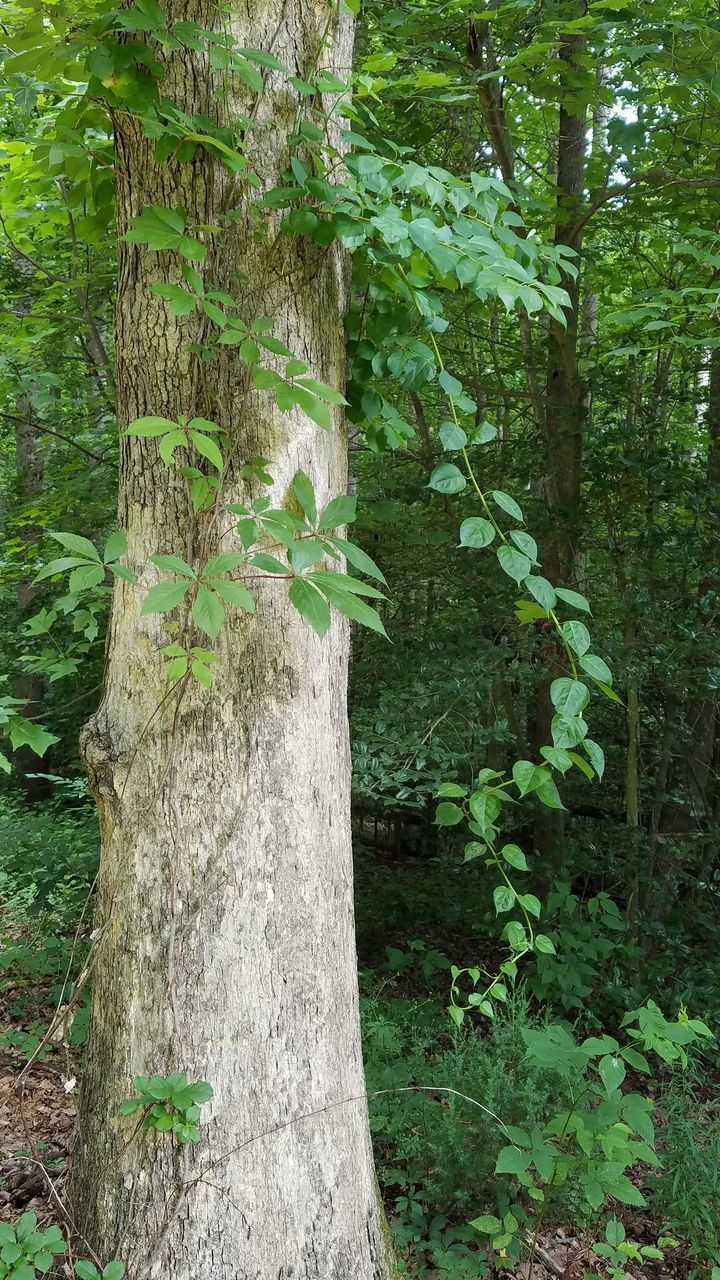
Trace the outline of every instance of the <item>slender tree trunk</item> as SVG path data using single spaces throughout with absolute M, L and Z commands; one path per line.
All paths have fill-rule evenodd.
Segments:
M 42 494 L 44 478 L 43 462 L 30 398 L 26 393 L 17 396 L 15 423 L 15 446 L 17 497 L 25 508 Z M 14 764 L 18 782 L 27 800 L 32 803 L 47 798 L 51 788 L 46 780 L 29 776 L 42 768 L 35 753 L 27 747 L 21 747 L 14 753 Z M 29 671 L 17 676 L 14 682 L 14 696 L 22 701 L 23 705 L 17 709 L 27 718 L 38 718 L 44 694 L 44 682 L 41 674 Z M 36 593 L 30 577 L 22 577 L 17 586 L 17 603 L 20 616 L 23 620 L 31 610 Z M 19 536 L 29 550 L 42 531 L 31 521 L 21 525 Z
M 575 279 L 568 275 L 563 283 L 571 301 L 565 310 L 566 326 L 551 318 L 548 327 L 548 348 L 545 428 L 547 456 L 546 483 L 549 529 L 545 542 L 543 564 L 552 581 L 572 580 L 577 534 L 577 522 L 582 472 L 583 429 L 587 405 L 578 360 L 580 274 Z M 582 245 L 573 229 L 582 205 L 587 125 L 586 109 L 567 107 L 561 102 L 559 117 L 557 196 L 555 245 L 571 247 L 579 254 Z M 565 36 L 560 47 L 560 57 L 570 71 L 577 70 L 575 56 L 585 45 L 581 36 Z
M 567 274 L 563 284 L 569 296 L 564 326 L 551 317 L 548 322 L 547 363 L 544 422 L 546 454 L 545 487 L 548 527 L 542 542 L 543 571 L 554 584 L 573 581 L 577 551 L 577 527 L 581 489 L 584 425 L 588 407 L 578 359 L 580 274 L 575 278 Z M 573 230 L 582 206 L 588 112 L 583 108 L 569 108 L 561 101 L 559 116 L 555 244 L 581 251 L 581 241 Z M 539 807 L 536 814 L 534 843 L 545 862 L 556 866 L 564 832 L 563 812 Z M 539 689 L 534 714 L 533 740 L 537 748 L 551 740 L 551 723 L 554 713 L 547 681 Z M 575 56 L 585 43 L 581 36 L 563 36 L 558 54 L 570 72 L 577 71 Z
M 167 615 L 140 614 L 142 600 L 157 574 L 150 563 L 152 553 L 173 553 L 199 565 L 201 551 L 238 550 L 231 519 L 192 516 L 185 481 L 160 461 L 156 441 L 122 435 L 118 523 L 128 534 L 133 583 L 116 583 L 109 633 L 105 690 L 100 710 L 83 732 L 83 749 L 101 820 L 102 855 L 97 926 L 101 934 L 93 981 L 91 1026 L 71 1198 L 77 1227 L 101 1259 L 123 1258 L 130 1280 L 381 1280 L 392 1274 L 372 1164 L 360 1048 L 353 914 L 346 684 L 348 628 L 337 618 L 323 643 L 288 604 L 284 582 L 262 581 L 253 588 L 258 615 L 231 614 L 217 640 L 212 692 L 189 682 L 181 696 L 169 696 L 160 650 L 168 642 Z M 199 338 L 196 319 L 173 319 L 148 285 L 180 280 L 176 258 L 121 242 L 116 327 L 118 413 L 121 432 L 140 415 L 205 415 L 228 430 L 232 448 L 225 493 L 228 503 L 248 500 L 240 466 L 258 456 L 271 459 L 274 507 L 293 502 L 290 487 L 298 468 L 310 475 L 320 504 L 346 490 L 346 439 L 339 411 L 334 432 L 321 432 L 298 408 L 281 415 L 269 393 L 252 390 L 232 354 L 207 367 L 187 350 Z M 217 234 L 202 269 L 206 285 L 232 292 L 246 318 L 275 316 L 275 334 L 310 365 L 314 376 L 342 386 L 347 269 L 341 250 L 278 235 L 279 215 L 271 210 Z M 116 117 L 119 233 L 148 202 L 187 209 L 188 224 L 218 227 L 243 200 L 233 177 L 202 153 L 189 164 L 158 166 L 139 121 L 122 112 Z M 345 77 L 351 62 L 352 22 L 327 0 L 248 6 L 234 0 L 227 15 L 202 0 L 173 0 L 170 17 L 230 28 L 239 46 L 269 49 L 296 75 L 312 69 L 328 18 L 332 36 L 320 62 Z M 203 1110 L 203 1143 L 192 1150 L 117 1115 L 136 1075 L 175 1072 L 210 1081 L 216 1096 Z M 255 114 L 248 150 L 265 188 L 278 185 L 288 159 L 287 134 L 275 119 L 291 131 L 297 104 L 283 77 L 270 75 Z M 211 75 L 203 54 L 171 53 L 163 88 L 182 110 L 224 121 L 223 77 Z
M 552 319 L 548 320 L 545 393 L 537 376 L 530 318 L 522 309 L 518 314 L 530 406 L 537 428 L 544 433 L 546 458 L 544 487 L 549 527 L 543 540 L 543 572 L 556 583 L 571 581 L 577 552 L 576 531 L 582 473 L 582 437 L 588 402 L 578 363 L 579 280 L 567 275 L 563 283 L 570 297 L 565 327 Z M 581 235 L 574 231 L 582 205 L 585 164 L 587 110 L 583 107 L 570 109 L 562 102 L 559 115 L 557 169 L 552 171 L 557 185 L 555 243 L 581 251 Z M 511 126 L 504 105 L 497 74 L 501 69 L 495 52 L 490 22 L 470 22 L 468 33 L 468 56 L 471 64 L 480 74 L 476 87 L 485 130 L 502 177 L 511 187 L 515 179 L 515 158 Z M 535 844 L 548 871 L 556 860 L 563 833 L 563 812 L 540 807 L 535 819 Z M 550 726 L 554 711 L 549 694 L 550 681 L 543 681 L 537 693 L 529 735 L 535 752 L 551 741 Z M 561 35 L 559 54 L 571 77 L 579 72 L 574 57 L 585 43 L 581 35 Z M 584 1 L 578 5 L 577 17 L 585 13 Z
M 712 764 L 715 752 L 718 714 L 717 695 L 714 689 L 709 688 L 706 695 L 693 701 L 687 711 L 691 736 L 689 757 L 685 771 L 685 784 L 688 792 L 692 814 L 696 822 L 703 822 L 712 811 L 711 799 L 708 793 L 712 775 Z M 717 593 L 720 582 L 718 555 L 720 551 L 720 538 L 717 525 L 717 505 L 720 494 L 720 349 L 715 348 L 711 353 L 705 421 L 708 431 L 707 471 L 709 517 L 704 550 L 709 571 L 704 575 L 699 588 L 700 601 Z M 708 666 L 713 665 L 713 652 L 708 655 Z

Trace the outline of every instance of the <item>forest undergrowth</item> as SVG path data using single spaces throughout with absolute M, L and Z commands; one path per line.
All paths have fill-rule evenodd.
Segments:
M 703 989 L 708 936 L 682 937 L 676 921 L 668 917 L 663 946 L 684 947 L 684 965 L 671 968 L 662 948 L 648 964 L 609 894 L 575 895 L 570 884 L 559 879 L 547 907 L 562 961 L 530 966 L 493 1022 L 457 1027 L 447 1016 L 448 981 L 452 965 L 481 960 L 492 968 L 498 950 L 482 872 L 451 858 L 445 848 L 424 858 L 360 845 L 356 848 L 356 895 L 363 1037 L 371 1123 L 380 1186 L 405 1274 L 423 1280 L 470 1280 L 507 1272 L 521 1277 L 642 1276 L 700 1277 L 720 1267 L 720 1079 L 713 1049 L 694 1048 L 684 1069 L 663 1062 L 650 1078 L 630 1070 L 623 1088 L 640 1090 L 652 1106 L 660 1166 L 637 1164 L 631 1176 L 645 1204 L 616 1206 L 607 1243 L 607 1213 L 592 1213 L 573 1178 L 556 1188 L 539 1216 L 520 1188 L 495 1173 L 510 1128 L 538 1132 L 559 1108 L 572 1108 L 579 1080 L 528 1052 L 528 1037 L 559 1018 L 578 1040 L 585 1033 L 600 1036 L 617 1025 L 618 1013 L 644 993 L 662 1000 L 666 1010 L 702 1007 L 711 1025 L 720 1012 L 717 989 Z M 87 1004 L 82 1000 L 57 1040 L 41 1047 L 45 1030 L 87 953 L 91 928 L 87 908 L 97 865 L 97 820 L 80 787 L 59 784 L 55 802 L 31 812 L 19 800 L 4 801 L 0 813 L 0 882 L 3 892 L 0 1060 L 0 1222 L 34 1211 L 41 1229 L 63 1220 L 61 1212 L 87 1028 Z M 493 1247 L 472 1222 L 512 1222 L 533 1243 L 532 1260 L 519 1261 L 508 1246 Z M 16 1096 L 9 1096 L 30 1059 L 32 1064 Z

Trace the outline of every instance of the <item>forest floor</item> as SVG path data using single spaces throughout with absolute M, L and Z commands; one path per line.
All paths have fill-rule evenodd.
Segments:
M 10 1222 L 27 1210 L 35 1211 L 41 1229 L 55 1222 L 64 1227 L 63 1206 L 76 1113 L 80 1051 L 54 1048 L 27 1070 L 27 1058 L 20 1048 L 0 1048 L 0 1221 Z M 572 1224 L 558 1223 L 538 1237 L 535 1263 L 520 1263 L 514 1270 L 497 1273 L 499 1277 L 513 1276 L 516 1280 L 582 1280 L 587 1274 L 608 1278 L 586 1242 L 574 1232 Z M 630 1266 L 625 1273 L 629 1280 L 686 1280 L 691 1266 L 681 1247 L 667 1250 L 664 1262 Z M 636 1209 L 624 1209 L 621 1214 L 628 1237 L 642 1244 L 656 1242 L 657 1228 L 648 1215 Z M 443 1280 L 438 1273 L 424 1269 L 407 1273 L 422 1280 Z M 10 1024 L 3 1018 L 3 1030 L 7 1033 Z

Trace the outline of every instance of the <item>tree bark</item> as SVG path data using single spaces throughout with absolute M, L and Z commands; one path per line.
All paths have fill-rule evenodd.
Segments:
M 545 501 L 547 512 L 547 529 L 542 541 L 543 573 L 556 584 L 572 581 L 577 551 L 576 534 L 582 472 L 582 444 L 588 401 L 578 362 L 580 280 L 567 274 L 563 282 L 569 296 L 565 326 L 550 318 L 547 333 L 545 388 L 541 387 L 536 374 L 530 318 L 522 309 L 518 313 L 529 398 L 535 424 L 543 433 L 545 446 Z M 569 247 L 580 253 L 582 233 L 575 230 L 583 202 L 587 124 L 587 107 L 567 106 L 562 100 L 559 108 L 554 244 Z M 470 22 L 468 33 L 468 58 L 480 75 L 476 87 L 485 130 L 503 180 L 512 187 L 515 180 L 515 159 L 512 132 L 496 75 L 501 69 L 494 49 L 489 22 Z M 547 869 L 556 864 L 563 835 L 563 812 L 539 808 L 535 823 L 535 845 Z M 541 683 L 537 693 L 529 736 L 534 751 L 550 742 L 550 725 L 554 713 L 549 692 L 551 679 Z M 580 74 L 575 55 L 585 47 L 584 37 L 574 34 L 560 34 L 559 50 L 571 96 L 578 97 L 573 81 Z M 586 7 L 582 0 L 573 16 L 583 16 Z M 598 79 L 595 94 L 599 96 L 600 83 Z
M 15 419 L 15 448 L 17 495 L 23 506 L 31 503 L 43 493 L 44 470 L 37 429 L 29 396 L 23 392 L 17 397 Z M 19 747 L 14 754 L 15 775 L 26 800 L 30 803 L 36 803 L 48 797 L 51 792 L 48 780 L 34 776 L 41 767 L 37 754 L 27 747 Z M 43 699 L 45 688 L 43 677 L 39 672 L 25 671 L 14 679 L 14 696 L 23 701 L 18 711 L 25 717 L 37 719 Z M 29 615 L 36 593 L 30 577 L 22 577 L 17 586 L 17 603 L 20 616 L 23 620 Z M 20 525 L 19 535 L 29 554 L 33 543 L 42 535 L 41 527 L 31 522 Z
M 76 1227 L 102 1261 L 121 1257 L 132 1280 L 386 1280 L 393 1273 L 373 1171 L 362 1071 L 354 938 L 346 687 L 349 633 L 337 617 L 323 643 L 289 605 L 283 581 L 253 583 L 257 616 L 231 611 L 217 641 L 212 691 L 189 682 L 180 696 L 169 696 L 160 651 L 168 642 L 167 615 L 140 613 L 146 590 L 159 577 L 149 557 L 171 552 L 198 566 L 207 555 L 239 548 L 230 517 L 192 516 L 186 481 L 159 460 L 156 440 L 121 436 L 119 524 L 128 534 L 133 583 L 115 583 L 103 701 L 81 738 L 100 817 L 102 850 L 90 1037 L 73 1174 L 72 1201 Z M 187 350 L 199 337 L 196 319 L 172 319 L 148 285 L 180 281 L 176 257 L 121 242 L 116 320 L 118 418 L 121 432 L 140 415 L 205 416 L 226 428 L 232 444 L 223 500 L 249 500 L 239 467 L 256 457 L 271 458 L 273 506 L 288 504 L 298 468 L 311 476 L 320 505 L 346 490 L 346 438 L 340 410 L 333 432 L 322 432 L 298 409 L 281 415 L 270 395 L 250 388 L 242 364 L 230 353 L 208 366 Z M 347 270 L 341 250 L 278 235 L 280 214 L 249 212 L 214 237 L 201 269 L 206 285 L 233 293 L 247 322 L 262 314 L 275 317 L 274 333 L 311 366 L 312 375 L 342 387 Z M 228 209 L 243 206 L 234 177 L 202 153 L 188 164 L 160 166 L 138 120 L 123 112 L 115 120 L 118 167 L 118 232 L 149 203 L 185 208 L 189 224 L 221 227 Z M 233 0 L 228 16 L 205 0 L 174 0 L 169 17 L 228 27 L 239 46 L 271 50 L 293 74 L 313 67 L 327 20 L 332 33 L 319 63 L 346 77 L 351 62 L 352 24 L 329 0 L 295 0 L 282 8 Z M 136 1076 L 175 1072 L 210 1081 L 216 1096 L 203 1108 L 202 1145 L 192 1150 L 117 1114 Z M 265 189 L 280 185 L 298 102 L 283 76 L 271 72 L 256 106 L 247 148 Z M 169 53 L 162 89 L 184 111 L 226 122 L 225 77 L 210 73 L 204 53 Z

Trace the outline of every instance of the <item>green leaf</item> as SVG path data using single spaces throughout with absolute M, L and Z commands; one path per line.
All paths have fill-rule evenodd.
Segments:
M 596 681 L 611 686 L 613 678 L 612 673 L 609 667 L 602 658 L 596 655 L 588 653 L 584 653 L 580 658 L 580 665 L 584 672 Z
M 48 535 L 68 550 L 76 554 L 96 563 L 101 563 L 100 555 L 91 541 L 84 537 L 72 534 L 53 532 L 48 531 Z
M 626 1073 L 626 1067 L 621 1057 L 609 1054 L 601 1059 L 598 1068 L 599 1073 L 608 1096 L 612 1095 L 623 1083 Z
M 509 535 L 511 539 L 521 552 L 526 555 L 533 565 L 538 563 L 538 549 L 534 538 L 526 532 L 516 530 L 512 530 Z M 530 577 L 527 581 L 533 581 Z
M 622 701 L 610 686 L 604 682 L 596 680 L 595 682 L 603 694 L 611 701 L 622 706 Z
M 178 429 L 178 424 L 163 417 L 149 416 L 138 419 L 127 427 L 127 435 L 143 437 L 157 437 Z
M 315 528 L 317 521 L 317 508 L 314 490 L 311 480 L 303 471 L 298 471 L 293 481 L 293 489 L 296 497 L 310 525 Z
M 594 780 L 595 775 L 593 769 L 583 757 L 574 752 L 570 752 L 569 755 L 572 762 L 590 781 Z
M 150 588 L 142 603 L 141 614 L 171 611 L 179 605 L 185 596 L 189 588 L 189 582 L 162 582 Z
M 167 433 L 161 438 L 159 445 L 159 453 L 162 460 L 167 466 L 171 466 L 174 461 L 174 450 L 179 446 L 185 446 L 187 443 L 187 437 L 184 429 L 178 428 Z
M 298 208 L 292 210 L 283 221 L 281 229 L 286 235 L 304 235 L 311 234 L 319 225 L 319 218 L 310 208 Z
M 37 1216 L 35 1212 L 31 1210 L 23 1213 L 17 1221 L 15 1229 L 17 1238 L 20 1241 L 26 1240 L 35 1230 L 37 1226 Z
M 194 679 L 205 688 L 212 688 L 212 672 L 206 665 L 196 658 L 191 664 L 191 672 Z
M 650 1147 L 654 1147 L 655 1141 L 655 1130 L 651 1115 L 651 1103 L 639 1094 L 630 1094 L 623 1097 L 622 1110 L 623 1118 L 633 1129 Z M 625 1049 L 623 1056 L 631 1065 L 635 1065 Z M 642 1069 L 647 1074 L 647 1061 L 643 1059 L 644 1065 Z
M 607 1187 L 607 1193 L 622 1203 L 634 1206 L 643 1207 L 646 1202 L 642 1194 L 636 1186 L 626 1176 L 621 1175 L 613 1184 Z
M 122 530 L 117 530 L 110 535 L 106 542 L 103 554 L 103 562 L 106 564 L 112 563 L 128 552 L 128 543 L 126 533 Z
M 536 790 L 551 779 L 550 771 L 546 768 L 526 760 L 519 760 L 513 765 L 512 774 L 515 783 L 521 796 L 524 796 Z
M 588 688 L 582 682 L 566 677 L 562 677 L 552 682 L 550 693 L 553 705 L 559 713 L 569 717 L 579 715 L 588 705 L 590 696 Z
M 284 564 L 278 559 L 270 554 L 261 552 L 252 556 L 251 565 L 260 569 L 264 572 L 275 574 L 288 575 L 288 565 Z
M 63 572 L 70 568 L 74 568 L 87 563 L 86 559 L 78 557 L 62 557 L 47 564 L 33 579 L 33 584 L 59 573 Z
M 528 867 L 524 852 L 516 844 L 508 844 L 503 847 L 501 851 L 501 855 L 506 862 L 515 869 L 522 871 L 527 871 Z
M 341 391 L 318 379 L 306 377 L 298 377 L 294 386 L 305 389 L 315 396 L 328 403 L 338 405 L 347 405 L 347 400 Z M 291 366 L 289 365 L 286 371 L 291 376 Z M 304 364 L 300 360 L 299 364 Z
M 582 743 L 587 733 L 587 725 L 581 716 L 571 716 L 559 714 L 552 719 L 551 728 L 554 746 L 561 749 L 572 748 Z
M 485 1215 L 470 1221 L 469 1225 L 478 1231 L 485 1234 L 494 1234 L 502 1229 L 502 1224 L 499 1219 L 491 1215 Z
M 249 590 L 242 584 L 222 579 L 212 579 L 211 585 L 216 594 L 226 601 L 237 606 L 250 613 L 255 613 L 255 602 Z
M 150 286 L 150 292 L 169 301 L 170 305 L 170 314 L 174 317 L 181 317 L 186 316 L 195 310 L 198 300 L 196 296 L 179 286 L 157 283 Z
M 454 826 L 458 824 L 462 821 L 464 816 L 463 811 L 457 804 L 447 801 L 438 805 L 435 816 L 435 823 L 439 826 Z
M 531 1155 L 513 1146 L 507 1146 L 501 1149 L 496 1162 L 495 1169 L 496 1174 L 517 1174 L 526 1172 L 532 1161 Z
M 125 1273 L 125 1265 L 117 1259 L 108 1263 L 105 1267 L 102 1273 L 102 1280 L 123 1280 Z
M 643 1054 L 641 1054 L 631 1047 L 626 1047 L 621 1052 L 624 1059 L 628 1062 L 630 1066 L 644 1074 L 648 1075 L 651 1073 L 649 1063 Z
M 243 565 L 246 558 L 244 552 L 228 552 L 209 557 L 202 570 L 201 577 L 205 579 L 214 578 L 225 573 L 232 572 Z
M 541 934 L 535 934 L 533 945 L 536 951 L 542 954 L 556 954 L 556 949 L 552 939 L 545 935 Z
M 183 236 L 178 241 L 176 247 L 179 254 L 186 259 L 192 261 L 200 261 L 204 260 L 207 254 L 207 248 L 204 244 L 189 236 Z
M 571 620 L 563 624 L 561 629 L 563 637 L 570 648 L 580 657 L 586 653 L 590 646 L 591 642 L 591 638 L 587 628 L 583 623 L 575 620 Z
M 93 1263 L 85 1260 L 80 1260 L 75 1263 L 75 1272 L 79 1280 L 97 1280 L 99 1273 Z
M 289 553 L 290 562 L 295 573 L 300 574 L 321 560 L 324 548 L 321 542 L 316 539 L 304 538 L 295 542 Z
M 317 589 L 310 583 L 298 577 L 291 583 L 288 594 L 291 604 L 295 607 L 321 638 L 325 635 L 330 626 L 331 619 L 330 609 L 326 601 Z
M 480 517 L 472 517 L 463 521 L 460 528 L 460 545 L 473 548 L 482 548 L 491 544 L 495 536 L 495 531 L 490 521 Z
M 441 387 L 451 398 L 455 398 L 461 394 L 463 390 L 462 383 L 443 369 L 439 372 L 438 380 Z
M 72 594 L 79 594 L 83 591 L 99 585 L 105 577 L 105 570 L 102 565 L 86 564 L 72 571 L 69 578 L 69 589 Z
M 571 755 L 565 750 L 558 748 L 545 746 L 541 748 L 541 755 L 555 768 L 563 775 L 571 768 L 573 763 Z
M 385 627 L 377 611 L 355 595 L 343 589 L 339 582 L 331 586 L 325 579 L 322 588 L 323 592 L 332 605 L 342 614 L 368 628 L 386 636 Z
M 330 501 L 319 518 L 318 525 L 319 530 L 332 529 L 354 522 L 356 517 L 357 500 L 355 496 L 347 495 L 340 495 Z
M 564 810 L 565 807 L 559 794 L 555 781 L 551 778 L 536 790 L 536 794 L 538 799 L 542 804 L 551 809 Z
M 189 1086 L 189 1091 L 195 1104 L 201 1105 L 211 1100 L 214 1095 L 213 1087 L 206 1081 L 202 1080 L 195 1082 Z
M 591 613 L 590 607 L 585 597 L 575 591 L 565 588 L 558 587 L 555 592 L 559 598 L 574 608 L 584 612 Z
M 384 585 L 387 585 L 386 578 L 370 556 L 362 549 L 346 539 L 334 535 L 331 539 L 326 540 L 333 548 L 337 548 L 355 568 L 379 581 Z
M 524 522 L 524 518 L 523 513 L 520 507 L 511 496 L 501 491 L 492 491 L 491 495 L 494 502 L 513 518 L 520 522 Z
M 497 548 L 497 558 L 502 568 L 507 575 L 519 584 L 530 573 L 531 563 L 528 557 L 515 549 L 504 544 Z
M 49 746 L 59 741 L 58 737 L 50 733 L 37 723 L 20 717 L 17 717 L 10 722 L 9 733 L 11 744 L 14 750 L 24 747 L 29 747 L 38 757 L 43 757 Z
M 483 828 L 494 823 L 499 815 L 501 808 L 501 803 L 497 796 L 490 791 L 477 791 L 472 794 L 469 801 L 469 806 L 475 822 Z
M 118 1113 L 122 1116 L 129 1116 L 135 1113 L 138 1109 L 144 1105 L 143 1099 L 139 1097 L 123 1100 L 118 1109 Z
M 538 919 L 541 913 L 541 904 L 538 898 L 532 894 L 518 895 L 518 901 L 525 909 L 528 913 Z
M 191 567 L 183 560 L 179 557 L 172 555 L 156 555 L 151 557 L 151 562 L 160 568 L 177 573 L 186 578 L 190 579 L 194 579 L 195 575 Z
M 523 585 L 544 610 L 549 611 L 555 608 L 557 602 L 556 593 L 550 582 L 542 576 L 538 576 L 532 575 L 527 577 L 524 581 Z
M 449 494 L 459 493 L 466 488 L 466 479 L 456 465 L 449 463 L 441 463 L 433 470 L 429 482 L 428 487 L 438 492 Z
M 466 863 L 472 861 L 486 853 L 487 846 L 476 841 L 472 841 L 465 845 L 463 862 Z
M 516 894 L 514 890 L 509 886 L 503 884 L 496 886 L 493 892 L 493 898 L 496 914 L 501 914 L 512 909 L 515 904 Z
M 449 421 L 442 424 L 439 430 L 439 438 L 444 450 L 449 451 L 458 450 L 464 448 L 467 443 L 468 438 L 464 430 L 458 425 L 453 422 Z
M 278 387 L 277 394 L 278 407 L 289 411 L 296 403 L 306 415 L 325 431 L 331 430 L 333 423 L 332 414 L 327 405 L 317 397 L 298 385 L 290 387 Z
M 587 753 L 593 768 L 599 780 L 602 779 L 605 769 L 605 755 L 603 749 L 596 742 L 586 737 L 583 742 L 583 746 Z
M 496 439 L 498 435 L 498 429 L 486 420 L 471 432 L 471 444 L 476 446 L 489 443 Z
M 450 782 L 446 782 L 439 785 L 436 793 L 438 797 L 450 797 L 455 798 L 464 797 L 467 793 L 467 789 L 455 783 Z
M 189 435 L 197 451 L 214 465 L 219 472 L 222 472 L 224 464 L 222 454 L 216 442 L 206 435 L 198 431 L 190 430 Z
M 201 584 L 198 588 L 192 609 L 192 617 L 198 627 L 212 639 L 216 638 L 225 620 L 225 610 L 218 596 L 205 585 Z

